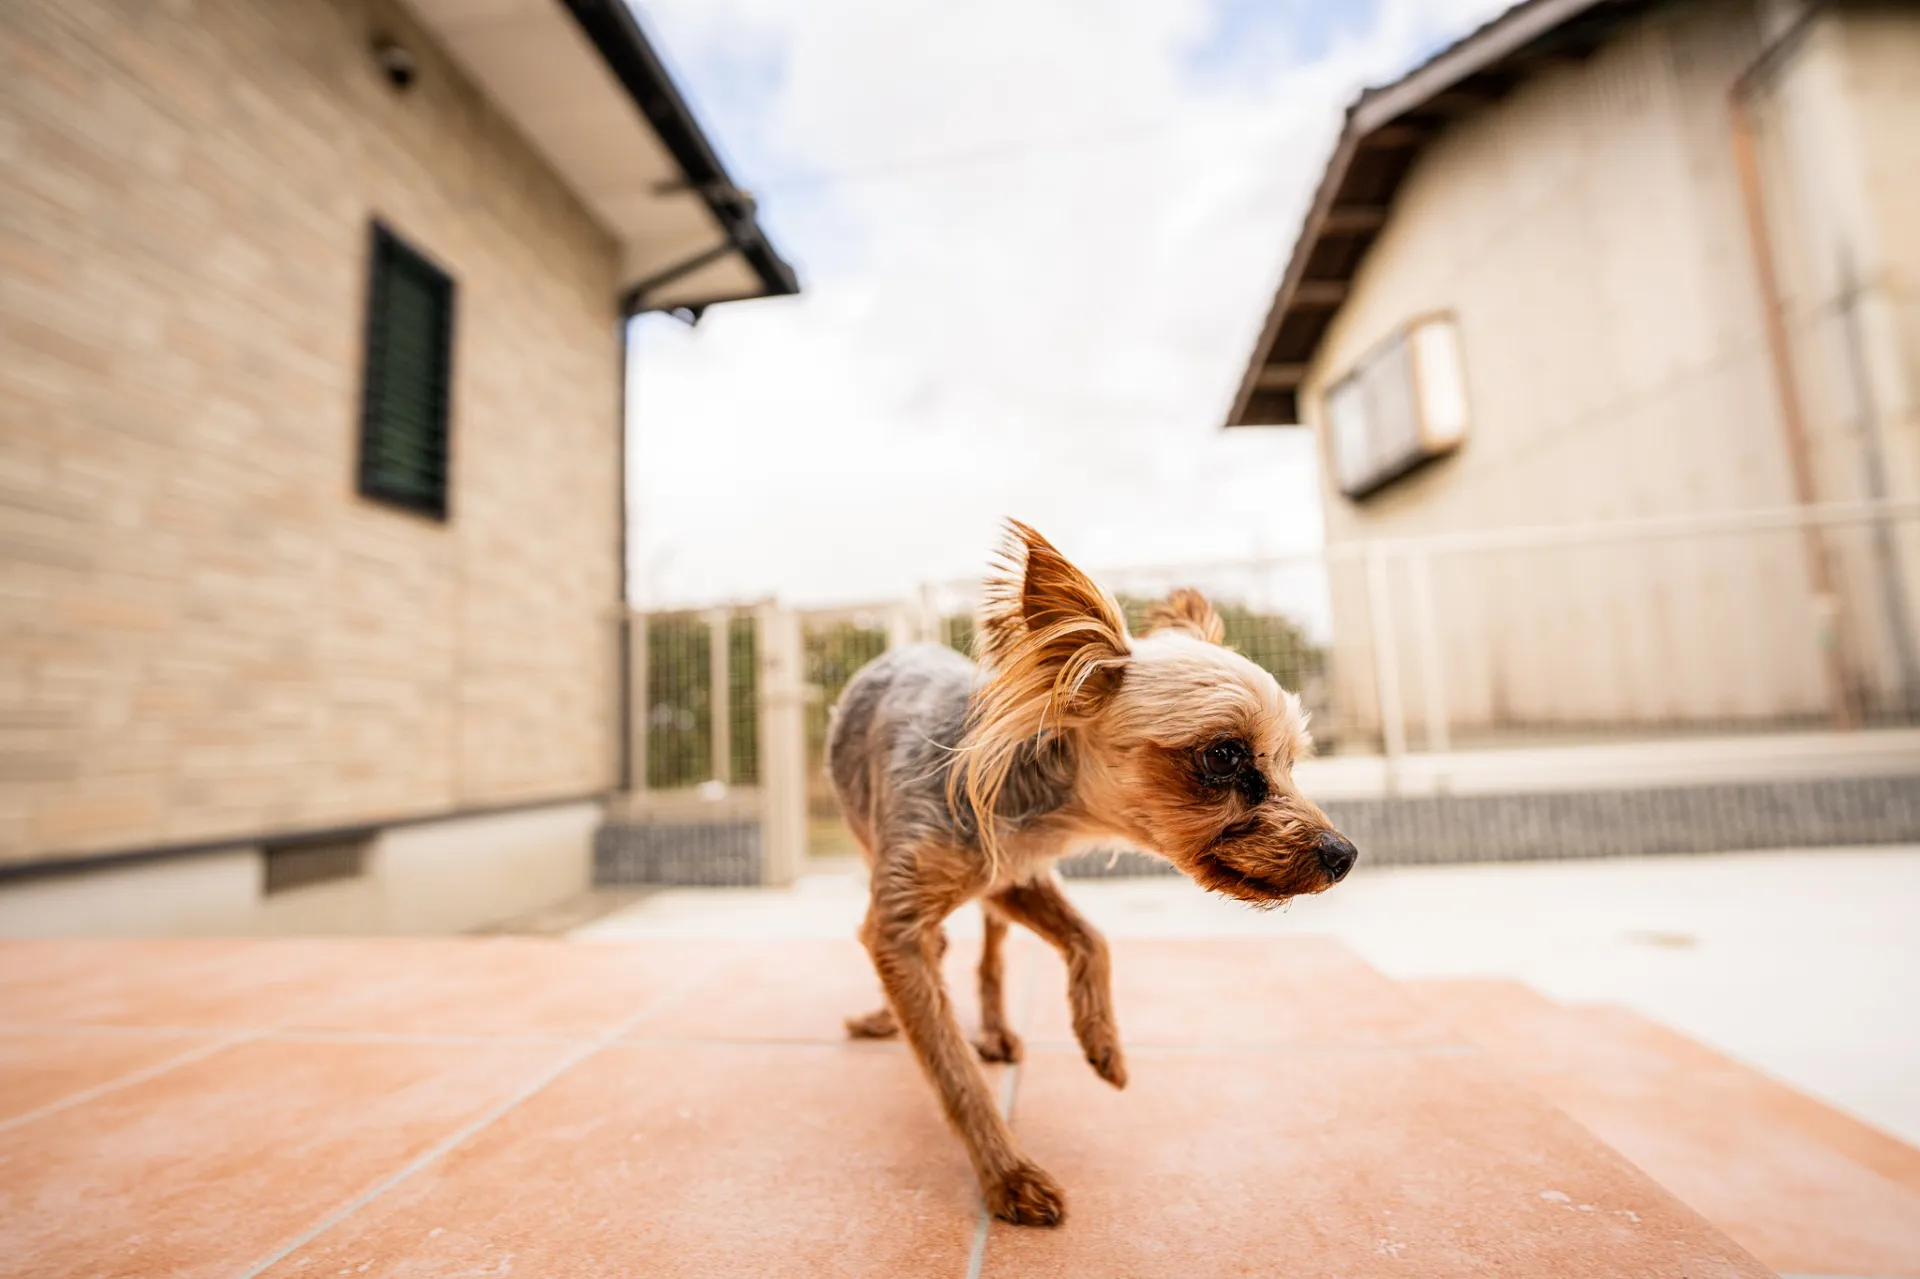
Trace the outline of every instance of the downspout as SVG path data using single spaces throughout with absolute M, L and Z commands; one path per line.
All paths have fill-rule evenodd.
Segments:
M 632 286 L 620 297 L 618 311 L 618 408 L 616 465 L 618 490 L 617 547 L 618 580 L 616 592 L 619 673 L 618 677 L 619 727 L 616 779 L 621 792 L 633 792 L 642 782 L 634 751 L 635 706 L 646 697 L 646 689 L 635 687 L 634 668 L 636 620 L 630 596 L 629 407 L 629 383 L 632 321 L 648 309 L 647 295 L 716 261 L 738 248 L 731 238 L 695 253 Z M 696 325 L 706 308 L 702 305 L 679 308 L 671 312 Z
M 616 778 L 621 792 L 633 792 L 642 782 L 635 757 L 634 729 L 637 704 L 646 697 L 646 689 L 634 687 L 634 657 L 636 650 L 633 631 L 636 621 L 630 595 L 629 423 L 628 419 L 631 327 L 635 317 L 649 309 L 648 294 L 681 279 L 738 249 L 738 242 L 732 237 L 695 253 L 630 287 L 619 300 L 617 345 L 619 369 L 616 467 L 618 488 L 617 549 L 618 579 L 616 594 L 619 672 L 618 678 L 619 726 Z M 706 309 L 704 304 L 677 308 L 670 312 L 696 325 Z
M 1859 314 L 1860 289 L 1851 252 L 1842 252 L 1839 268 L 1841 290 L 1839 308 L 1861 440 L 1862 477 L 1869 499 L 1879 503 L 1889 498 L 1881 422 Z M 1901 708 L 1909 714 L 1920 709 L 1920 650 L 1916 649 L 1900 555 L 1891 521 L 1885 517 L 1873 520 L 1872 531 L 1875 566 L 1890 645 L 1899 671 Z
M 1729 91 L 1733 159 L 1761 296 L 1763 327 L 1786 444 L 1796 504 L 1810 508 L 1817 500 L 1809 440 L 1786 327 L 1780 287 L 1772 256 L 1771 239 L 1758 163 L 1753 98 L 1789 58 L 1827 7 L 1826 0 L 1812 0 L 1786 29 L 1766 44 L 1752 63 L 1735 79 Z M 1821 529 L 1809 522 L 1802 527 L 1807 572 L 1814 599 L 1834 728 L 1851 729 L 1858 724 L 1847 674 L 1842 641 L 1842 614 Z
M 617 423 L 616 427 L 617 557 L 616 605 L 617 629 L 617 745 L 615 781 L 620 792 L 630 793 L 635 787 L 632 739 L 636 703 L 645 691 L 635 689 L 632 668 L 634 618 L 630 596 L 629 569 L 629 537 L 628 402 L 631 315 L 622 308 L 617 321 Z

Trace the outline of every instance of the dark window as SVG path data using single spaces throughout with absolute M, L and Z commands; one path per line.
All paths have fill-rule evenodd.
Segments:
M 444 520 L 447 514 L 450 372 L 455 284 L 449 276 L 377 222 L 372 228 L 372 262 L 367 319 L 359 488 L 363 494 Z

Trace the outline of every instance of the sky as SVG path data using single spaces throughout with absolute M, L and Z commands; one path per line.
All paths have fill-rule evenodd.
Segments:
M 630 375 L 632 593 L 643 607 L 777 598 L 794 605 L 874 602 L 979 573 L 1005 516 L 1024 519 L 1095 571 L 1277 554 L 1317 546 L 1321 530 L 1315 448 L 1299 431 L 1220 428 L 1347 102 L 1365 85 L 1389 80 L 1501 8 L 1500 0 L 1159 0 L 1148 3 L 1035 0 L 636 0 L 636 10 L 737 181 L 755 193 L 769 238 L 800 272 L 803 295 L 715 307 L 695 329 L 660 316 L 636 322 Z

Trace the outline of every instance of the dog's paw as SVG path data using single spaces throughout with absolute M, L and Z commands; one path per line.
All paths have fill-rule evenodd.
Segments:
M 1066 1211 L 1064 1191 L 1043 1169 L 1029 1162 L 1022 1162 L 986 1190 L 987 1205 L 993 1216 L 1017 1225 L 1054 1227 L 1064 1220 Z
M 1117 1089 L 1124 1089 L 1129 1080 L 1123 1051 L 1117 1042 L 1091 1044 L 1086 1047 L 1086 1059 L 1097 1075 Z
M 866 1015 L 846 1018 L 844 1023 L 849 1037 L 859 1039 L 880 1039 L 892 1037 L 898 1033 L 898 1023 L 891 1008 L 884 1007 Z
M 972 1041 L 982 1061 L 1013 1063 L 1022 1060 L 1023 1048 L 1021 1039 L 1009 1029 L 1002 1028 L 995 1030 L 982 1029 Z

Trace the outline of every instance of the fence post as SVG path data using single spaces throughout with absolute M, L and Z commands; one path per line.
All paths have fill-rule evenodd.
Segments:
M 629 739 L 629 793 L 640 794 L 648 790 L 648 766 L 647 751 L 652 704 L 649 677 L 649 614 L 629 609 L 626 622 L 629 637 L 627 653 L 629 668 L 629 712 L 627 728 Z
M 762 881 L 768 884 L 790 884 L 802 870 L 807 852 L 806 758 L 804 712 L 803 650 L 799 615 L 770 603 L 756 610 L 759 702 L 759 781 L 761 804 Z
M 1406 734 L 1401 694 L 1395 629 L 1392 617 L 1387 572 L 1387 552 L 1380 544 L 1367 545 L 1367 577 L 1370 625 L 1385 759 L 1385 782 L 1388 795 L 1398 793 L 1401 756 L 1406 752 Z
M 732 781 L 731 759 L 730 650 L 729 639 L 730 609 L 710 610 L 705 617 L 709 631 L 709 675 L 710 767 L 712 779 L 726 785 Z
M 889 650 L 910 645 L 918 641 L 916 617 L 912 608 L 906 602 L 896 602 L 887 609 L 886 620 L 887 646 Z
M 1417 548 L 1410 555 L 1409 562 L 1412 590 L 1412 602 L 1426 723 L 1427 750 L 1440 754 L 1451 749 L 1446 692 L 1441 673 L 1441 660 L 1430 575 L 1429 556 L 1425 548 Z
M 945 640 L 940 613 L 936 605 L 935 594 L 931 584 L 921 583 L 917 598 L 917 614 L 920 643 L 943 644 Z

